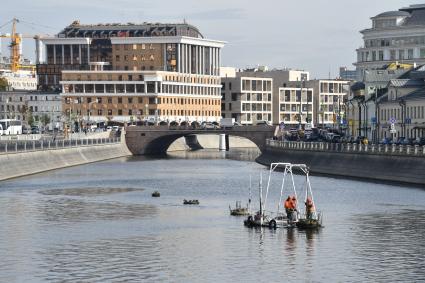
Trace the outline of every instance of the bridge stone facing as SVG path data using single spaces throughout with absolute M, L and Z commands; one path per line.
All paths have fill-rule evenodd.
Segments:
M 261 151 L 265 150 L 266 146 L 266 140 L 272 138 L 274 133 L 275 127 L 273 126 L 240 126 L 222 129 L 196 129 L 188 127 L 150 126 L 130 126 L 126 128 L 126 133 L 125 138 L 127 146 L 133 155 L 153 155 L 164 154 L 172 143 L 179 138 L 192 135 L 211 134 L 226 134 L 230 136 L 235 136 L 247 138 L 256 144 Z

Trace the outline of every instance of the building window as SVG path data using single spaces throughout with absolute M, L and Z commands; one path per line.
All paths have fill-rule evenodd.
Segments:
M 107 98 L 108 104 L 112 104 L 112 97 L 109 97 Z
M 112 109 L 108 109 L 108 116 L 112 116 Z
M 132 110 L 133 109 L 129 109 L 128 111 L 128 115 L 131 115 L 129 116 L 133 115 Z
M 102 114 L 102 109 L 98 109 L 98 115 L 101 116 Z
M 237 101 L 237 93 L 232 93 L 232 101 Z
M 129 105 L 130 104 L 133 103 L 133 98 L 129 97 L 128 100 Z
M 122 97 L 118 97 L 118 104 L 122 104 Z
M 122 110 L 123 109 L 118 109 L 118 115 L 122 116 L 122 112 L 123 114 Z
M 97 103 L 102 103 L 102 97 L 97 97 L 96 101 L 97 99 Z

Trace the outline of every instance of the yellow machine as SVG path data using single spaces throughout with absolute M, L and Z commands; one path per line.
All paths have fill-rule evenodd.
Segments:
M 12 33 L 10 34 L 0 34 L 0 38 L 9 38 L 11 39 L 10 48 L 10 60 L 11 64 L 10 68 L 12 72 L 16 72 L 21 69 L 30 69 L 33 71 L 35 70 L 35 66 L 21 65 L 20 62 L 21 62 L 20 45 L 22 42 L 22 38 L 34 38 L 34 36 L 30 35 L 23 35 L 16 33 L 16 24 L 20 22 L 17 18 L 13 18 L 9 23 L 12 22 Z

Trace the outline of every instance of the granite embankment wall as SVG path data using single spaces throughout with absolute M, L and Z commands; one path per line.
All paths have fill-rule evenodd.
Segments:
M 268 147 L 262 155 L 257 158 L 258 163 L 268 166 L 273 162 L 279 162 L 302 163 L 307 164 L 310 168 L 312 173 L 364 179 L 387 182 L 408 183 L 425 187 L 425 157 L 415 156 L 405 156 L 359 153 L 329 152 L 324 151 L 296 150 L 284 148 L 280 148 Z
M 131 155 L 125 144 L 121 142 L 122 143 L 92 145 L 57 149 L 11 153 L 4 154 L 0 155 L 0 180 L 4 180 L 17 177 L 39 173 L 51 170 L 90 163 L 110 159 L 122 157 Z

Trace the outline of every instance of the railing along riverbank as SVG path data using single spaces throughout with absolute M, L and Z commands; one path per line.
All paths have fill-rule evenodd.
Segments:
M 425 146 L 421 146 L 399 145 L 365 144 L 343 143 L 312 142 L 303 142 L 283 141 L 268 139 L 266 142 L 267 146 L 275 148 L 289 149 L 293 150 L 308 151 L 337 152 L 344 153 L 361 154 L 384 155 L 407 156 L 425 157 Z
M 83 147 L 93 146 L 100 145 L 121 143 L 121 137 L 115 137 L 113 138 L 87 138 L 75 139 L 49 140 L 10 140 L 6 141 L 4 140 L 0 142 L 0 154 L 6 154 L 26 152 L 42 151 L 49 150 L 66 149 L 64 148 Z

